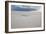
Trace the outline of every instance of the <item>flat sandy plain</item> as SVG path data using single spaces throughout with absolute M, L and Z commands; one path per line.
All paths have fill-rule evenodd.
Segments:
M 33 12 L 35 11 L 24 13 L 17 13 L 14 11 L 12 11 L 11 14 L 11 28 L 15 29 L 16 28 L 31 28 L 40 27 L 41 25 L 41 12 Z

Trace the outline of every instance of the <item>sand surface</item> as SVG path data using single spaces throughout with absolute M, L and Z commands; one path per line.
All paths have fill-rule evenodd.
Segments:
M 40 27 L 41 25 L 41 12 L 33 12 L 29 13 L 31 12 L 27 13 L 16 13 L 13 11 L 11 15 L 11 22 L 12 26 L 11 24 L 12 28 L 16 29 L 14 28 L 29 28 Z

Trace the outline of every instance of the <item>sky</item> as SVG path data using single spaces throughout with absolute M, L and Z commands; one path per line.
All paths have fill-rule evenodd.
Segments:
M 22 11 L 20 12 L 25 11 L 34 11 L 39 10 L 41 6 L 32 6 L 20 5 L 11 5 L 11 11 Z

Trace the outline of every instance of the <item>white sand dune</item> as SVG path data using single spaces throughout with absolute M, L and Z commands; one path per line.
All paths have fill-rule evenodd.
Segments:
M 41 12 L 36 12 L 26 13 L 18 14 L 20 13 L 16 14 L 13 10 L 11 18 L 13 19 L 11 20 L 12 24 L 11 22 L 12 26 L 11 24 L 12 28 L 29 28 L 40 27 L 41 25 Z

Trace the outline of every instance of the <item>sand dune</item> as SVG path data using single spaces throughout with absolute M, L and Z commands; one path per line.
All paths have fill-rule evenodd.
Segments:
M 18 14 L 20 13 L 16 14 L 13 10 L 11 18 L 13 19 L 11 20 L 12 24 L 11 22 L 12 26 L 11 24 L 12 28 L 29 28 L 40 27 L 41 25 L 41 12 L 36 12 L 26 13 L 20 14 L 22 13 Z

